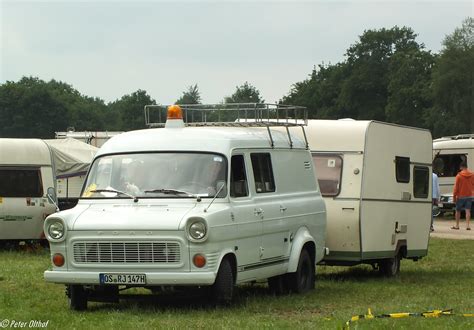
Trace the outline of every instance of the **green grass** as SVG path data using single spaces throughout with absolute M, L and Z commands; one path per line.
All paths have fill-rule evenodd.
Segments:
M 352 315 L 363 314 L 371 307 L 373 314 L 400 312 L 420 312 L 432 309 L 454 309 L 455 313 L 474 313 L 474 241 L 431 239 L 428 257 L 416 262 L 402 260 L 401 273 L 397 278 L 381 278 L 369 266 L 345 267 L 319 267 L 315 291 L 305 295 L 291 295 L 276 297 L 269 295 L 265 284 L 239 287 L 237 301 L 230 307 L 213 308 L 199 302 L 200 297 L 187 294 L 168 294 L 123 300 L 118 304 L 89 303 L 89 309 L 85 312 L 73 312 L 68 309 L 63 285 L 47 284 L 43 279 L 43 271 L 49 267 L 49 252 L 18 252 L 0 251 L 0 322 L 4 319 L 24 321 L 36 320 L 49 321 L 48 328 L 245 328 L 317 328 L 340 329 Z M 353 324 L 351 329 L 386 328 L 407 329 L 430 328 L 444 329 L 448 328 L 463 329 L 474 328 L 474 319 L 457 316 L 430 319 L 420 318 L 362 320 Z

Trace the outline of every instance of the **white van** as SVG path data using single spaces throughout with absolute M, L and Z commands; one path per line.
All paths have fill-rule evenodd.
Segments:
M 309 120 L 306 132 L 315 165 L 320 187 L 327 209 L 327 231 L 326 244 L 329 249 L 329 253 L 322 262 L 329 265 L 352 265 L 364 263 L 376 265 L 383 274 L 391 276 L 399 272 L 401 257 L 416 260 L 427 255 L 431 214 L 431 133 L 426 130 L 373 121 L 358 121 L 350 120 Z
M 44 238 L 43 231 L 43 223 L 45 218 L 56 211 L 56 206 L 47 199 L 48 188 L 54 193 L 55 183 L 53 166 L 50 151 L 46 143 L 38 139 L 15 139 L 1 138 L 0 143 L 0 240 L 4 241 L 9 240 L 15 241 L 22 240 L 36 240 Z
M 270 128 L 275 124 L 261 118 L 260 108 L 255 113 L 258 123 L 216 123 L 204 122 L 184 124 L 180 107 L 170 106 L 165 128 L 149 129 L 124 133 L 110 139 L 99 151 L 91 165 L 81 199 L 75 208 L 47 217 L 44 228 L 50 243 L 53 268 L 44 274 L 46 281 L 66 284 L 71 309 L 87 309 L 87 301 L 118 301 L 118 289 L 139 286 L 154 290 L 169 286 L 207 286 L 216 302 L 229 302 L 232 298 L 235 284 L 268 279 L 270 288 L 277 292 L 306 292 L 314 287 L 315 264 L 321 261 L 325 253 L 326 211 L 316 180 L 311 156 L 306 142 Z M 199 108 L 201 113 L 210 110 L 206 118 L 214 117 L 215 106 L 209 109 Z M 277 113 L 283 106 L 264 105 L 272 111 Z M 239 105 L 239 111 L 247 111 L 246 105 Z M 291 111 L 292 107 L 284 107 L 284 113 Z M 209 125 L 218 127 L 188 127 Z M 185 119 L 191 116 L 187 109 Z
M 453 200 L 453 191 L 456 174 L 459 172 L 459 167 L 462 161 L 466 161 L 469 169 L 474 170 L 474 134 L 464 134 L 462 135 L 444 137 L 433 140 L 433 171 L 438 175 L 439 179 L 440 192 L 441 196 L 438 206 L 441 213 L 450 212 L 455 212 L 455 204 Z

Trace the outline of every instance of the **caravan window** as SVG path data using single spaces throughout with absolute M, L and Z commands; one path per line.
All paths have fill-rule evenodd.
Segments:
M 0 168 L 0 196 L 5 197 L 43 197 L 43 191 L 40 168 Z
M 467 161 L 467 154 L 444 154 L 442 155 L 438 155 L 434 158 L 433 163 L 433 171 L 440 177 L 455 177 L 459 171 L 459 167 L 462 161 Z
M 269 153 L 251 153 L 251 159 L 254 176 L 255 184 L 255 188 L 257 193 L 266 193 L 275 191 L 275 185 L 272 168 L 271 158 Z
M 429 189 L 429 181 L 430 177 L 429 172 L 429 168 L 424 166 L 415 166 L 414 169 L 414 177 L 413 194 L 415 198 L 426 198 L 428 197 Z
M 410 158 L 406 157 L 402 157 L 396 156 L 395 163 L 396 177 L 396 181 L 398 182 L 405 183 L 409 183 L 410 181 Z
M 340 191 L 340 185 L 342 173 L 342 158 L 340 155 L 330 154 L 321 155 L 313 154 L 313 162 L 315 166 L 319 185 L 322 196 L 337 196 Z

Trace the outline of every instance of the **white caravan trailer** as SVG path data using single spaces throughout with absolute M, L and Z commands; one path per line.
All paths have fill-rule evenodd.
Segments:
M 321 190 L 327 209 L 327 233 L 326 242 L 329 252 L 322 262 L 331 265 L 351 265 L 363 263 L 378 265 L 381 272 L 387 275 L 395 275 L 399 270 L 401 258 L 418 259 L 427 255 L 431 214 L 431 183 L 432 143 L 430 131 L 373 121 L 358 121 L 350 120 L 310 120 L 306 132 Z
M 58 139 L 44 140 L 49 146 L 52 153 L 57 183 L 57 194 L 60 210 L 71 208 L 77 204 L 88 169 L 95 155 L 99 149 L 91 145 L 72 138 L 67 138 L 63 139 Z
M 0 240 L 32 240 L 44 238 L 43 231 L 43 222 L 45 218 L 56 211 L 55 205 L 49 202 L 47 196 L 48 188 L 55 188 L 53 165 L 50 150 L 44 141 L 37 139 L 13 139 L 1 138 L 0 143 Z
M 433 140 L 433 170 L 438 176 L 441 196 L 441 200 L 439 206 L 441 212 L 450 212 L 454 211 L 455 205 L 453 201 L 453 189 L 456 175 L 459 171 L 459 166 L 462 161 L 466 161 L 469 169 L 474 170 L 474 134 L 464 134 L 462 135 L 444 137 Z
M 79 131 L 69 130 L 65 132 L 55 132 L 55 139 L 62 139 L 73 138 L 88 144 L 99 148 L 109 139 L 114 136 L 122 133 L 122 131 Z

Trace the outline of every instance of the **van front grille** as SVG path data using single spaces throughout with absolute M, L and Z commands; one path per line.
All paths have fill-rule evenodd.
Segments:
M 91 242 L 74 242 L 73 249 L 74 259 L 76 263 L 117 263 L 121 264 L 126 263 L 159 263 L 174 264 L 180 262 L 180 244 L 177 242 L 105 242 Z

